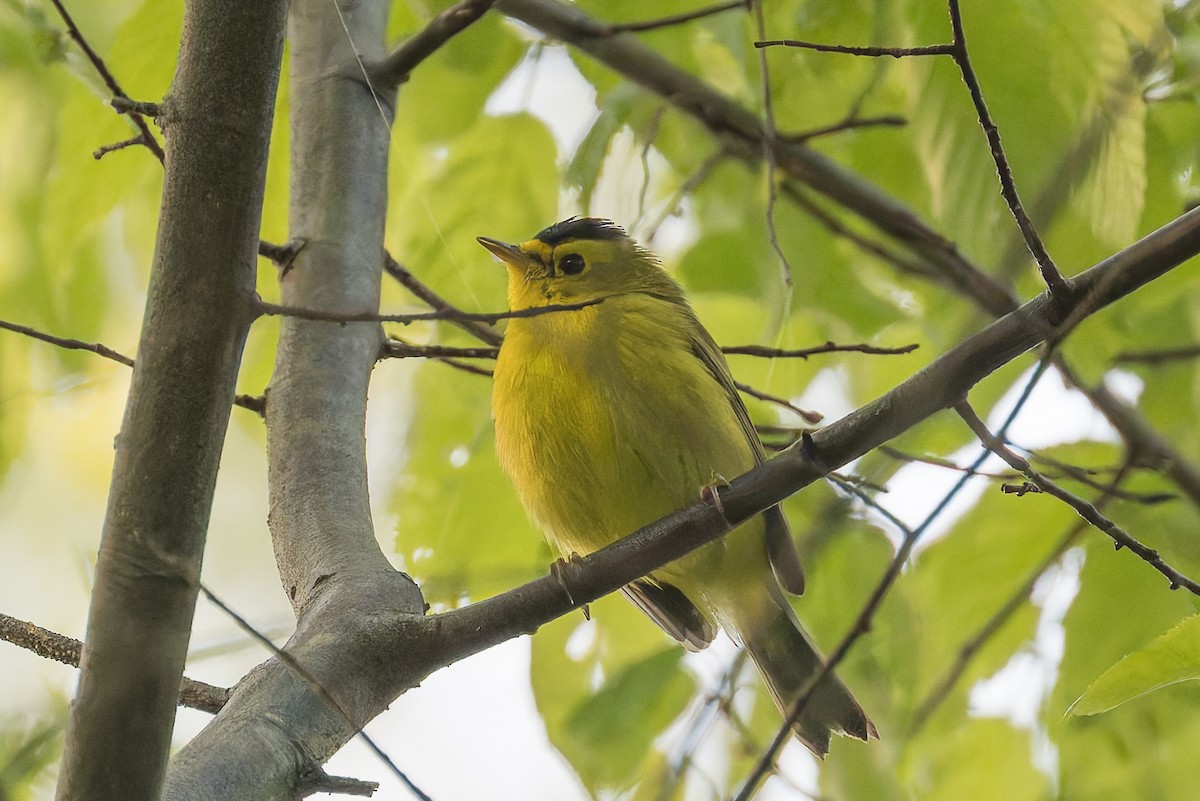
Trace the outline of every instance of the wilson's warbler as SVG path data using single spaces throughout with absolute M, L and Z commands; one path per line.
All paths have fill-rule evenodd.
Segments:
M 478 241 L 508 266 L 507 296 L 511 310 L 595 300 L 602 302 L 576 310 L 510 319 L 495 367 L 493 401 L 497 453 L 523 504 L 561 556 L 590 553 L 663 516 L 696 501 L 703 487 L 745 472 L 764 459 L 764 452 L 721 352 L 688 305 L 680 287 L 662 270 L 656 258 L 608 219 L 574 218 L 552 225 L 519 246 L 480 236 Z M 803 573 L 783 515 L 777 506 L 720 539 L 624 588 L 625 593 L 666 632 L 692 650 L 704 648 L 714 637 L 718 623 L 750 652 L 777 706 L 786 713 L 804 683 L 822 666 L 821 657 L 799 623 L 783 592 L 802 593 Z M 818 756 L 827 753 L 831 730 L 866 740 L 876 729 L 841 680 L 830 674 L 816 689 L 793 731 Z

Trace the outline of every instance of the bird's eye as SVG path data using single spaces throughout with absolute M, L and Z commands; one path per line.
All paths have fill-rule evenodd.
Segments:
M 582 272 L 585 266 L 585 261 L 582 255 L 575 253 L 570 253 L 563 256 L 558 262 L 558 266 L 562 273 L 566 275 L 577 275 Z

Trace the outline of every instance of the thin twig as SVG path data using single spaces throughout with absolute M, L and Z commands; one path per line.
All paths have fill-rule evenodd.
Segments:
M 99 160 L 109 153 L 114 152 L 134 146 L 140 145 L 144 145 L 146 142 L 144 135 L 140 133 L 133 137 L 113 143 L 102 146 L 93 151 L 93 158 Z
M 83 342 L 78 339 L 69 339 L 53 335 L 27 326 L 0 320 L 0 328 L 44 342 L 69 350 L 84 350 L 128 367 L 133 367 L 133 360 L 121 353 L 97 342 Z M 234 396 L 233 404 L 257 413 L 261 417 L 266 409 L 266 398 L 248 395 Z
M 1114 358 L 1114 363 L 1133 364 L 1139 363 L 1150 365 L 1159 365 L 1175 361 L 1195 359 L 1200 356 L 1200 344 L 1169 349 L 1119 352 Z
M 102 344 L 85 342 L 79 340 L 59 337 L 22 325 L 0 320 L 0 327 L 65 349 L 88 351 L 129 367 L 133 367 L 134 360 Z
M 768 192 L 766 218 L 770 245 L 780 261 L 783 271 L 784 285 L 789 289 L 785 296 L 789 303 L 791 298 L 790 290 L 793 285 L 793 268 L 779 241 L 776 225 L 775 215 L 779 189 L 779 180 L 777 176 L 777 153 L 778 139 L 773 107 L 769 67 L 766 50 L 761 48 L 758 51 L 764 108 L 763 123 L 763 139 L 767 186 Z M 751 0 L 756 28 L 760 38 L 765 38 L 765 23 L 762 7 L 764 0 Z
M 438 345 L 416 345 L 397 338 L 390 338 L 384 343 L 383 354 L 384 358 L 432 358 L 439 359 L 448 357 L 453 358 L 474 358 L 495 359 L 498 354 L 499 347 L 483 347 L 473 348 Z
M 471 320 L 462 319 L 459 310 L 414 276 L 412 272 L 398 262 L 389 254 L 385 252 L 384 265 L 385 271 L 399 282 L 415 296 L 436 311 L 451 313 L 447 320 L 483 342 L 498 346 L 502 341 L 502 337 L 499 333 L 487 326 Z
M 66 26 L 69 36 L 81 49 L 106 86 L 113 95 L 115 99 L 129 99 L 101 58 L 89 44 L 60 0 L 51 0 Z M 155 138 L 144 118 L 141 114 L 135 112 L 127 114 L 140 133 L 142 142 L 155 156 L 162 163 L 165 158 L 164 151 Z
M 1018 472 L 998 473 L 972 469 L 958 464 L 948 459 L 937 457 L 916 455 L 901 451 L 885 444 L 876 450 L 892 458 L 902 462 L 923 464 L 956 472 L 998 480 L 1012 480 L 1020 476 Z
M 495 358 L 499 348 L 456 348 L 436 345 L 426 346 L 413 345 L 402 340 L 390 337 L 383 343 L 379 359 L 413 357 L 428 358 L 467 373 L 489 378 L 493 375 L 492 371 L 469 362 L 462 361 L 461 358 Z
M 953 55 L 953 45 L 944 44 L 914 47 L 863 47 L 825 44 L 792 39 L 755 41 L 754 46 L 760 49 L 778 46 L 867 57 L 890 57 L 897 58 L 919 56 Z
M 610 36 L 625 33 L 649 31 L 682 24 L 748 5 L 746 0 L 732 0 L 728 2 L 722 3 L 696 10 L 639 22 L 615 23 L 606 25 L 603 33 L 597 35 Z
M 782 349 L 756 345 L 732 346 L 722 346 L 722 352 L 729 355 L 745 355 L 769 358 L 798 358 L 807 360 L 810 356 L 836 352 L 855 352 L 876 355 L 900 355 L 909 353 L 920 347 L 916 343 L 894 348 L 877 347 L 863 343 L 859 344 L 841 345 L 828 341 L 822 345 L 803 349 Z
M 1011 169 L 1001 143 L 999 132 L 986 106 L 978 79 L 971 64 L 965 37 L 958 0 L 948 0 L 948 8 L 953 34 L 951 55 L 959 69 L 978 114 L 980 124 L 988 141 L 1000 182 L 1002 194 L 1025 240 L 1027 246 L 1038 265 L 1044 281 L 1053 296 L 1062 303 L 1067 300 L 1068 285 L 1054 263 L 1041 239 L 1022 206 Z
M 297 257 L 307 244 L 307 240 L 303 238 L 295 238 L 281 245 L 268 242 L 260 239 L 257 250 L 258 254 L 272 261 L 276 265 L 278 278 L 283 279 L 291 270 Z
M 815 138 L 857 129 L 871 127 L 902 127 L 907 125 L 907 120 L 903 117 L 896 115 L 884 115 L 866 118 L 859 118 L 852 114 L 840 122 L 798 133 L 781 136 L 780 140 L 791 143 L 805 143 Z
M 1078 496 L 1066 491 L 1037 471 L 1023 458 L 1008 448 L 1001 437 L 992 434 L 967 401 L 963 400 L 954 406 L 956 412 L 985 446 L 1011 466 L 1022 473 L 1043 492 L 1051 495 L 1066 503 L 1074 509 L 1089 523 L 1113 539 L 1118 550 L 1124 546 L 1149 564 L 1169 580 L 1171 590 L 1183 587 L 1200 596 L 1200 584 L 1182 574 L 1164 562 L 1157 552 L 1141 543 L 1104 515 L 1092 504 Z
M 787 399 L 764 392 L 746 384 L 734 381 L 735 387 L 740 391 L 755 398 L 780 406 L 799 415 L 805 422 L 815 425 L 823 419 L 823 415 L 817 412 L 803 409 L 791 403 Z
M 498 0 L 462 0 L 435 16 L 421 31 L 410 37 L 393 50 L 389 55 L 370 70 L 371 79 L 377 84 L 394 88 L 407 81 L 413 69 L 439 49 L 450 39 L 479 19 L 495 4 Z
M 1115 486 L 1115 482 L 1106 483 L 1095 480 L 1092 476 L 1114 472 L 1119 478 L 1128 469 L 1126 465 L 1113 469 L 1099 470 L 1082 468 L 1052 457 L 1044 453 L 1021 448 L 1031 459 L 1044 463 L 1061 472 L 1062 476 L 1046 475 L 1051 481 L 1064 477 L 1116 498 L 1146 505 L 1152 505 L 1174 500 L 1177 496 L 1171 493 L 1144 493 L 1120 489 Z M 1011 441 L 1005 443 L 1011 445 Z
M 1101 471 L 1086 469 L 1057 460 L 1040 453 L 1028 452 L 1035 459 L 1043 461 L 1061 471 L 1065 477 L 1069 478 L 1117 498 L 1147 505 L 1151 505 L 1173 500 L 1176 496 L 1170 493 L 1142 493 L 1120 489 L 1114 483 L 1104 483 L 1089 477 L 1101 473 L 1115 473 L 1119 476 L 1125 471 L 1125 467 Z M 961 466 L 950 460 L 937 457 L 914 455 L 886 445 L 876 449 L 894 459 L 905 462 L 925 464 L 957 472 L 966 472 L 968 468 Z M 973 471 L 974 475 L 1002 481 L 1012 481 L 1022 476 L 1019 472 L 1000 473 L 984 471 Z M 1047 476 L 1053 480 L 1061 476 Z
M 133 359 L 100 343 L 91 343 L 73 339 L 59 337 L 22 325 L 0 320 L 0 328 L 11 331 L 66 349 L 87 351 L 131 368 L 136 364 Z M 246 395 L 236 395 L 233 404 L 255 412 L 261 416 L 265 411 L 265 398 Z
M 0 613 L 0 639 L 42 657 L 75 667 L 79 666 L 83 645 L 80 641 L 13 617 Z M 225 705 L 231 690 L 183 677 L 180 690 L 179 703 L 186 707 L 215 714 Z
M 576 311 L 602 303 L 604 299 L 596 299 L 569 304 L 554 304 L 505 312 L 472 313 L 451 309 L 445 309 L 422 313 L 388 315 L 371 312 L 334 312 L 272 303 L 257 297 L 254 302 L 256 311 L 263 316 L 282 316 L 305 320 L 343 324 L 360 322 L 409 324 L 414 322 L 459 320 L 492 323 L 505 319 L 526 318 L 555 313 Z

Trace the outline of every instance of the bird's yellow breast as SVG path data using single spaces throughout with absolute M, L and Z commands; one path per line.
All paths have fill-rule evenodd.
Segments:
M 608 297 L 599 305 L 510 321 L 495 369 L 493 403 L 498 456 L 528 511 L 562 553 L 589 553 L 670 512 L 695 501 L 702 487 L 724 477 L 731 478 L 754 466 L 755 456 L 724 389 L 693 350 L 694 319 L 678 304 L 646 294 L 632 293 Z

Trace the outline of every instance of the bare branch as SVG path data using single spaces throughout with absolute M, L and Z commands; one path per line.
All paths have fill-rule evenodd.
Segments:
M 0 613 L 0 639 L 43 657 L 78 668 L 83 645 L 80 641 L 10 616 Z M 215 714 L 222 708 L 229 696 L 230 690 L 183 677 L 179 695 L 179 703 L 183 706 Z
M 1114 361 L 1119 364 L 1136 364 L 1159 365 L 1175 361 L 1190 360 L 1200 357 L 1200 345 L 1192 345 L 1177 348 L 1139 351 L 1128 351 L 1119 353 L 1114 357 Z
M 807 49 L 820 52 L 826 52 L 868 57 L 888 57 L 897 58 L 919 56 L 953 55 L 953 45 L 944 44 L 914 47 L 864 47 L 824 44 L 792 39 L 757 41 L 753 44 L 760 49 L 780 46 L 785 47 Z
M 840 122 L 793 134 L 784 135 L 780 138 L 785 142 L 805 143 L 820 137 L 857 129 L 873 127 L 902 127 L 907 125 L 907 120 L 897 115 L 883 115 L 874 117 L 860 118 L 855 116 L 856 112 Z
M 113 96 L 114 106 L 116 101 L 129 99 L 102 59 L 90 45 L 60 0 L 51 0 L 66 25 L 69 36 L 75 41 Z M 164 152 L 140 112 L 130 110 L 127 114 L 140 133 L 140 143 L 146 146 L 161 163 L 165 160 Z M 103 153 L 95 156 L 99 158 Z
M 385 271 L 421 300 L 434 310 L 446 313 L 448 321 L 486 343 L 498 346 L 502 340 L 501 335 L 491 328 L 476 321 L 464 319 L 459 310 L 423 283 L 410 271 L 385 252 L 384 265 Z
M 102 146 L 94 151 L 92 155 L 94 159 L 99 160 L 109 153 L 114 152 L 134 146 L 145 145 L 146 141 L 144 135 L 138 134 L 137 136 L 117 142 Z
M 23 325 L 0 320 L 0 328 L 15 332 L 65 349 L 80 350 L 91 352 L 129 367 L 133 367 L 134 360 L 100 343 L 90 343 L 78 340 L 54 336 Z
M 952 55 L 967 86 L 995 162 L 1003 196 L 1026 242 L 1028 248 L 1039 266 L 1043 279 L 1053 295 L 1060 298 L 1068 288 L 1022 205 L 1007 158 L 1002 146 L 998 130 L 986 106 L 978 79 L 970 62 L 958 0 L 947 0 L 953 33 Z
M 481 347 L 477 348 L 455 347 L 439 345 L 417 345 L 409 343 L 397 338 L 389 338 L 384 344 L 383 354 L 384 358 L 427 358 L 444 359 L 448 357 L 455 358 L 473 358 L 496 359 L 499 347 Z
M 278 274 L 281 279 L 289 273 L 298 255 L 303 249 L 307 243 L 306 239 L 298 238 L 281 245 L 260 240 L 258 244 L 258 254 L 272 261 L 278 269 Z
M 474 313 L 463 312 L 456 309 L 445 309 L 424 313 L 386 315 L 370 312 L 353 313 L 328 311 L 271 303 L 256 297 L 254 304 L 258 314 L 265 316 L 281 316 L 303 320 L 327 322 L 341 324 L 361 322 L 410 324 L 414 322 L 458 320 L 472 322 L 482 322 L 491 324 L 504 319 L 536 317 L 545 314 L 575 311 L 602 303 L 604 299 L 597 299 L 568 304 L 556 304 L 504 312 Z
M 131 368 L 135 365 L 134 360 L 100 343 L 89 343 L 78 340 L 54 336 L 29 327 L 0 320 L 0 328 L 8 330 L 67 349 L 88 351 Z M 236 395 L 233 404 L 262 415 L 265 408 L 265 398 L 245 395 Z
M 439 49 L 454 36 L 479 19 L 495 4 L 497 0 L 462 0 L 435 16 L 422 30 L 399 45 L 383 60 L 369 70 L 373 82 L 393 89 L 407 81 L 413 69 Z
M 806 422 L 812 425 L 817 424 L 823 419 L 823 415 L 817 412 L 803 409 L 793 404 L 784 398 L 770 394 L 746 384 L 734 381 L 735 387 L 740 391 L 750 396 L 782 407 L 798 415 Z
M 734 346 L 722 346 L 722 352 L 729 355 L 745 355 L 769 358 L 798 358 L 806 360 L 814 355 L 837 352 L 855 352 L 876 355 L 901 355 L 913 352 L 920 346 L 915 343 L 894 348 L 878 347 L 863 343 L 857 344 L 841 345 L 828 341 L 823 345 L 802 349 L 782 349 L 756 345 Z
M 604 33 L 599 35 L 612 36 L 623 33 L 645 32 L 682 24 L 718 14 L 738 8 L 745 8 L 748 4 L 747 0 L 731 0 L 730 2 L 720 3 L 692 11 L 639 22 L 613 23 L 606 26 Z
M 1042 491 L 1055 497 L 1071 506 L 1089 523 L 1113 539 L 1118 550 L 1124 546 L 1140 557 L 1168 579 L 1172 590 L 1183 587 L 1200 596 L 1200 584 L 1185 576 L 1164 562 L 1158 553 L 1139 542 L 1115 523 L 1100 513 L 1096 507 L 1084 499 L 1066 491 L 1032 468 L 1028 462 L 1006 446 L 1002 439 L 992 434 L 965 400 L 955 404 L 955 410 L 986 447 L 1015 469 L 1021 472 Z

